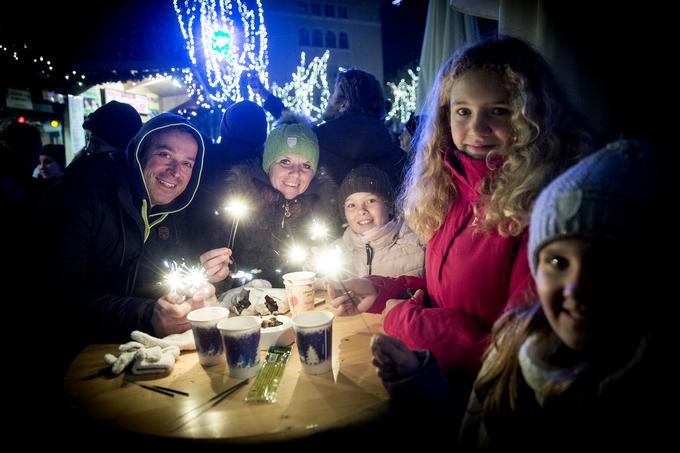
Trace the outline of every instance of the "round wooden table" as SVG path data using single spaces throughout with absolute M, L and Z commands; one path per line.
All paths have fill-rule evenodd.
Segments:
M 296 345 L 291 345 L 292 351 L 279 386 L 276 403 L 245 403 L 245 397 L 253 379 L 212 408 L 207 402 L 212 397 L 240 381 L 229 378 L 226 364 L 203 369 L 195 352 L 183 352 L 169 375 L 145 377 L 128 374 L 111 375 L 103 359 L 105 353 L 117 353 L 118 344 L 93 344 L 82 351 L 71 364 L 65 376 L 64 389 L 69 402 L 83 415 L 113 427 L 133 432 L 170 438 L 199 439 L 239 443 L 268 442 L 303 438 L 324 431 L 355 426 L 378 420 L 387 413 L 389 397 L 371 362 L 370 341 L 371 333 L 382 332 L 381 315 L 365 314 L 352 317 L 335 317 L 333 325 L 333 371 L 320 375 L 309 375 L 302 372 Z M 164 386 L 185 392 L 190 396 L 176 395 L 172 397 L 146 389 L 137 384 Z M 267 354 L 261 350 L 261 360 Z

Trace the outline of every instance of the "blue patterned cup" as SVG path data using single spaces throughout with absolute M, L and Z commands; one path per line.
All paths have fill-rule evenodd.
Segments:
M 292 317 L 292 321 L 296 334 L 296 340 L 303 371 L 309 374 L 322 374 L 332 370 L 332 325 L 334 314 L 328 311 L 311 311 L 299 313 Z
M 229 375 L 234 378 L 239 379 L 243 379 L 252 377 L 256 375 L 260 367 L 259 354 L 259 346 L 261 330 L 261 321 L 259 317 L 251 316 L 240 316 L 232 318 L 223 319 L 217 326 L 221 333 L 226 353 L 226 357 L 229 368 Z
M 221 307 L 204 307 L 190 312 L 187 317 L 191 324 L 200 364 L 205 367 L 221 364 L 225 362 L 224 349 L 224 345 L 221 334 L 217 326 L 220 321 L 228 317 L 229 313 L 228 309 Z

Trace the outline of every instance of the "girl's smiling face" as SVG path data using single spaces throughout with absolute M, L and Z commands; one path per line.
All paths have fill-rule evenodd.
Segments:
M 450 103 L 450 124 L 452 139 L 457 149 L 474 158 L 483 159 L 490 151 L 505 149 L 511 145 L 513 136 L 511 120 L 512 112 L 509 95 L 500 75 L 484 70 L 469 70 L 454 82 L 451 92 Z

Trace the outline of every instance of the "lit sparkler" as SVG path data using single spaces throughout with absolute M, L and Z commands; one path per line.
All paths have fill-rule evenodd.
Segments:
M 328 235 L 328 227 L 324 224 L 314 219 L 310 228 L 311 235 L 310 236 L 312 240 L 325 239 Z
M 232 219 L 231 227 L 230 227 L 227 245 L 227 247 L 233 251 L 234 243 L 236 234 L 238 227 L 239 222 L 241 218 L 245 213 L 248 209 L 245 203 L 241 200 L 232 200 L 225 206 L 224 210 L 231 215 Z
M 203 285 L 208 282 L 207 274 L 203 268 L 199 266 L 188 266 L 183 262 L 181 265 L 174 261 L 170 265 L 167 261 L 163 264 L 171 270 L 163 276 L 163 281 L 173 294 L 179 291 L 193 293 L 195 289 Z
M 346 287 L 343 281 L 342 274 L 348 274 L 347 270 L 344 269 L 342 252 L 339 246 L 329 247 L 321 250 L 316 256 L 315 262 L 317 274 L 325 276 L 339 283 L 342 289 L 356 309 L 365 325 L 369 333 L 373 333 L 369 325 L 359 310 L 359 303 Z

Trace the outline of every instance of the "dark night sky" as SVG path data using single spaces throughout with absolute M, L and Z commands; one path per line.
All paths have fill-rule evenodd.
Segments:
M 139 68 L 139 61 L 152 69 L 166 69 L 172 66 L 188 66 L 188 59 L 171 0 L 123 0 L 90 2 L 87 9 L 78 7 L 72 2 L 40 1 L 31 3 L 31 12 L 40 10 L 40 14 L 17 13 L 0 18 L 0 41 L 10 40 L 16 42 L 24 40 L 65 67 L 86 71 L 94 71 L 118 66 L 122 70 L 124 63 Z M 386 2 L 381 9 L 385 74 L 388 75 L 419 58 L 427 8 L 427 0 L 404 0 L 401 6 L 393 6 Z

